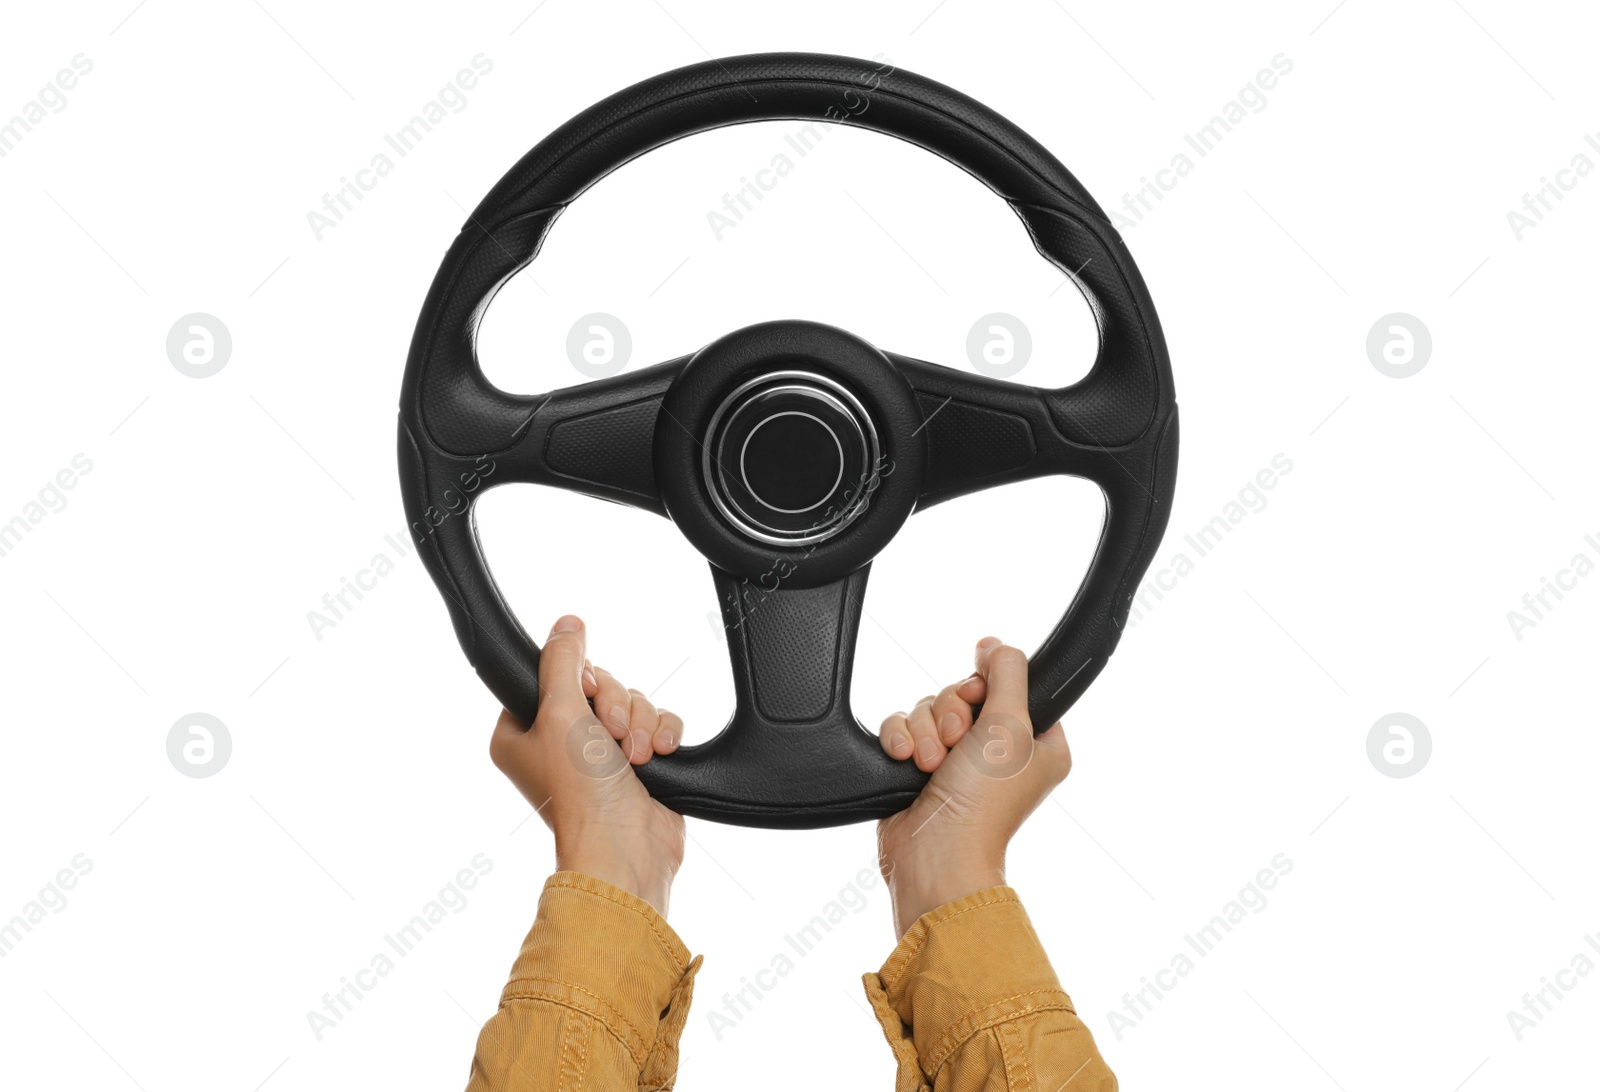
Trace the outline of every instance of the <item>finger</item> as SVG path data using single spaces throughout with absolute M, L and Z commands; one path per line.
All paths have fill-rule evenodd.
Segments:
M 586 634 L 582 620 L 573 615 L 565 615 L 557 620 L 540 655 L 538 672 L 541 704 L 550 704 L 576 714 L 579 707 L 586 704 L 581 675 L 586 656 Z
M 973 703 L 962 695 L 961 691 L 969 679 L 945 688 L 935 699 L 931 712 L 937 727 L 939 741 L 948 749 L 954 747 L 973 725 Z
M 965 701 L 974 706 L 981 706 L 987 694 L 987 683 L 983 676 L 975 673 L 957 685 L 956 691 Z
M 653 748 L 656 754 L 669 754 L 676 750 L 683 734 L 684 724 L 679 716 L 664 709 L 660 710 L 658 724 L 652 738 Z
M 596 668 L 597 689 L 593 703 L 597 715 L 613 739 L 623 742 L 629 733 L 632 698 L 626 687 L 613 675 L 603 668 Z
M 591 662 L 585 658 L 582 674 L 583 691 L 586 698 L 594 699 L 598 686 L 598 682 Z
M 632 764 L 641 765 L 649 760 L 653 752 L 652 738 L 660 720 L 657 709 L 642 692 L 632 689 L 629 693 L 631 700 L 630 725 L 628 737 L 623 744 Z
M 983 709 L 988 712 L 1013 716 L 1026 721 L 1028 717 L 1028 665 L 1026 656 L 1017 648 L 1006 645 L 997 638 L 989 637 L 979 643 L 976 657 L 978 672 L 986 680 L 987 690 Z
M 918 769 L 930 773 L 939 767 L 947 752 L 940 740 L 932 709 L 935 698 L 930 695 L 919 702 L 908 717 L 908 725 L 915 744 L 915 759 Z
M 885 719 L 880 727 L 880 744 L 886 753 L 893 759 L 902 760 L 909 758 L 913 752 L 913 743 L 906 714 L 897 711 Z

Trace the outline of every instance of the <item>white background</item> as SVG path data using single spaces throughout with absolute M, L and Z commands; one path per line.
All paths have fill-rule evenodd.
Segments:
M 954 85 L 1007 115 L 1055 152 L 1109 209 L 1160 169 L 1279 53 L 1294 70 L 1138 224 L 1124 229 L 1166 326 L 1184 419 L 1179 493 L 1159 569 L 1281 452 L 1294 470 L 1136 626 L 1068 723 L 1077 769 L 1014 843 L 1010 870 L 1064 982 L 1126 1088 L 1567 1089 L 1592 1069 L 1600 974 L 1584 979 L 1518 1040 L 1506 1018 L 1600 933 L 1593 675 L 1600 576 L 1586 577 L 1518 640 L 1506 613 L 1595 545 L 1593 269 L 1600 177 L 1586 176 L 1520 241 L 1505 217 L 1600 133 L 1592 11 L 1502 0 L 1127 6 L 1095 0 L 775 5 L 638 0 L 423 6 L 123 2 L 12 7 L 0 45 L 0 119 L 19 109 L 80 52 L 94 69 L 1 160 L 5 361 L 0 523 L 20 514 L 80 452 L 94 468 L 0 563 L 5 724 L 0 772 L 0 921 L 20 912 L 80 853 L 93 868 L 0 962 L 0 1084 L 165 1089 L 459 1087 L 552 861 L 549 835 L 486 759 L 496 705 L 468 668 L 426 573 L 384 540 L 404 533 L 393 458 L 395 405 L 412 325 L 436 265 L 471 206 L 534 142 L 593 101 L 655 73 L 717 55 L 788 48 L 874 57 Z M 485 322 L 485 368 L 504 387 L 530 393 L 580 381 L 563 349 L 574 318 L 603 310 L 627 322 L 641 367 L 758 320 L 797 316 L 840 324 L 886 348 L 961 367 L 972 321 L 1004 310 L 1032 328 L 1036 355 L 1019 380 L 1059 386 L 1088 368 L 1095 338 L 1087 310 L 999 200 L 950 165 L 885 137 L 836 130 L 720 242 L 705 215 L 778 153 L 797 124 L 776 123 L 697 137 L 634 162 L 581 198 Z M 857 982 L 894 944 L 882 887 L 738 1025 L 716 1037 L 706 1016 L 872 861 L 872 828 L 777 834 L 694 822 L 670 920 L 705 963 L 683 1045 L 682 1088 L 889 1088 L 893 1066 Z M 1099 526 L 1097 491 L 1059 480 L 990 492 L 914 517 L 875 565 L 858 661 L 855 707 L 869 724 L 967 670 L 971 642 L 990 631 L 1031 649 L 1067 602 Z M 732 705 L 706 568 L 665 520 L 566 494 L 514 486 L 486 496 L 479 519 L 498 576 L 531 631 L 570 609 L 589 619 L 594 659 L 688 717 L 691 741 L 714 734 Z M 494 864 L 469 899 L 319 1042 L 305 1017 L 480 852 Z M 1120 1039 L 1108 1016 L 1280 852 L 1294 867 L 1268 900 Z M 480 52 L 494 69 L 338 226 L 316 238 L 306 218 Z M 1367 331 L 1391 311 L 1417 315 L 1433 333 L 1433 357 L 1415 378 L 1387 379 L 1367 359 Z M 234 352 L 215 378 L 185 378 L 166 359 L 167 330 L 192 311 L 226 322 Z M 215 777 L 181 777 L 166 755 L 168 728 L 194 710 L 225 722 L 234 751 Z M 1396 710 L 1428 725 L 1433 757 L 1414 777 L 1385 777 L 1367 757 L 1368 729 Z M 306 616 L 381 551 L 397 568 L 319 641 Z

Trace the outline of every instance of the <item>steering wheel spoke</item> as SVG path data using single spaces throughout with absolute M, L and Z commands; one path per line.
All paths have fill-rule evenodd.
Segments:
M 1081 383 L 1058 390 L 1042 389 L 981 376 L 893 354 L 885 354 L 908 379 L 923 409 L 928 455 L 919 509 L 993 486 L 1055 474 L 1078 476 L 1096 482 L 1106 499 L 1105 519 L 1094 559 L 1068 611 L 1030 658 L 1030 707 L 1040 730 L 1061 714 L 1097 677 L 1118 640 L 1135 579 L 1146 568 L 1168 518 L 1175 479 L 1178 433 L 1175 407 L 1128 437 L 1129 421 L 1139 421 L 1140 404 L 1124 392 L 1104 395 L 1108 358 L 1105 343 L 1095 366 Z
M 1074 473 L 1076 468 L 1059 457 L 1066 453 L 1054 449 L 1046 408 L 1039 392 L 1032 388 L 972 374 L 893 353 L 885 354 L 912 385 L 923 417 L 918 430 L 925 436 L 928 463 L 918 504 L 919 509 L 992 486 L 1058 473 Z
M 677 427 L 661 413 L 661 400 L 689 357 L 682 357 L 655 366 L 561 390 L 534 399 L 527 417 L 513 436 L 513 446 L 492 458 L 497 465 L 491 483 L 520 482 L 554 486 L 666 515 L 655 479 L 653 453 L 654 429 Z
M 705 744 L 679 750 L 680 762 L 652 762 L 636 770 L 658 800 L 683 813 L 762 826 L 783 827 L 835 825 L 881 816 L 887 804 L 908 805 L 927 779 L 912 763 L 891 760 L 850 711 L 849 692 L 855 646 L 870 564 L 829 583 L 803 588 L 791 586 L 781 571 L 753 581 L 711 567 L 724 622 L 736 696 L 736 710 L 723 732 Z M 725 790 L 716 795 L 706 792 L 711 784 Z M 683 772 L 690 762 L 698 772 L 690 776 Z
M 1063 434 L 1059 424 L 1064 407 L 1067 421 L 1078 421 L 1072 407 L 1078 396 L 1074 388 L 1052 391 L 995 379 L 888 352 L 889 359 L 908 377 L 921 407 L 928 451 L 928 468 L 918 502 L 919 510 L 963 495 L 1004 484 L 1058 474 L 1086 478 L 1115 493 L 1128 488 L 1149 490 L 1149 435 L 1132 443 L 1102 444 L 1093 440 L 1092 422 L 1080 422 L 1073 438 Z

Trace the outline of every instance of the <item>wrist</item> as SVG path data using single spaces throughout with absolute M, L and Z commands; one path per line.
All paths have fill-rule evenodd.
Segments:
M 665 919 L 667 914 L 671 883 L 675 870 L 620 854 L 584 848 L 565 853 L 558 851 L 556 864 L 559 871 L 577 872 L 605 882 L 643 900 Z
M 886 883 L 890 891 L 896 936 L 902 936 L 923 915 L 955 900 L 1005 882 L 1004 854 L 969 854 L 942 852 L 923 855 L 917 859 L 908 859 L 902 856 L 884 859 L 883 866 Z
M 682 843 L 675 848 L 655 844 L 655 840 L 642 831 L 617 831 L 603 827 L 599 829 L 565 824 L 555 840 L 557 870 L 579 872 L 604 881 L 645 901 L 665 919 L 667 912 L 671 884 L 682 861 Z

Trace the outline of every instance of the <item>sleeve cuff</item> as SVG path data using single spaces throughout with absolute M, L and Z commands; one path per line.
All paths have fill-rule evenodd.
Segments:
M 583 873 L 557 872 L 548 879 L 540 898 L 537 917 L 513 967 L 501 1000 L 530 999 L 556 1003 L 589 1014 L 617 1038 L 642 1069 L 659 1041 L 662 1025 L 681 1027 L 700 958 L 693 958 L 679 937 L 650 905 L 628 892 Z
M 954 1052 L 978 1032 L 1033 1012 L 1073 1009 L 1013 888 L 997 886 L 957 899 L 923 915 L 907 932 L 878 973 L 864 976 L 867 993 L 895 1053 L 903 1063 L 913 1050 L 920 1068 L 930 1082 Z

